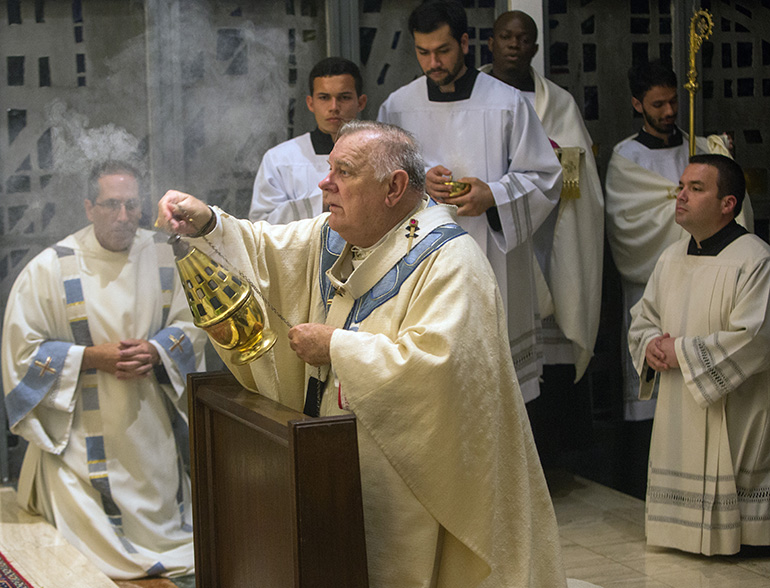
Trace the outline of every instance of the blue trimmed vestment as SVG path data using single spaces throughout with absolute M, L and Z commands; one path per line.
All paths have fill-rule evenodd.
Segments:
M 129 252 L 110 252 L 99 246 L 91 225 L 38 254 L 19 275 L 9 297 L 3 332 L 3 373 L 6 405 L 11 430 L 30 441 L 19 483 L 19 499 L 23 507 L 43 515 L 106 574 L 117 579 L 189 573 L 194 569 L 192 539 L 185 383 L 187 373 L 203 369 L 204 334 L 192 325 L 169 247 L 149 231 L 139 230 Z M 85 346 L 117 342 L 127 339 L 148 339 L 158 348 L 163 368 L 141 379 L 122 381 L 103 371 L 80 371 Z

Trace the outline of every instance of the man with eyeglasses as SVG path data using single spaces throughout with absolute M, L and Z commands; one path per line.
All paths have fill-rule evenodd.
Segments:
M 91 224 L 40 253 L 22 270 L 11 291 L 6 310 L 2 341 L 3 387 L 11 431 L 29 441 L 19 481 L 18 496 L 22 508 L 42 515 L 104 572 L 114 579 L 191 574 L 194 566 L 188 457 L 185 383 L 187 372 L 204 370 L 203 350 L 206 334 L 193 326 L 166 239 L 138 227 L 141 214 L 140 173 L 126 162 L 109 161 L 95 167 L 90 177 L 84 211 Z

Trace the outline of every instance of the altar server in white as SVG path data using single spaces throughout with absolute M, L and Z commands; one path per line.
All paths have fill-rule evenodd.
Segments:
M 674 208 L 678 182 L 688 162 L 689 154 L 688 137 L 676 125 L 678 109 L 678 86 L 675 72 L 659 62 L 639 64 L 628 72 L 633 106 L 643 117 L 643 128 L 637 133 L 615 145 L 608 167 L 606 179 L 606 228 L 613 259 L 621 276 L 624 313 L 623 333 L 628 329 L 628 311 L 641 297 L 659 255 L 671 244 L 682 238 L 687 233 L 675 223 Z M 652 419 L 655 402 L 643 403 L 637 398 L 638 380 L 629 356 L 624 351 L 624 418 L 631 421 Z M 697 153 L 730 154 L 720 136 L 696 137 Z M 740 220 L 749 230 L 753 231 L 753 216 L 750 202 L 746 197 Z
M 552 216 L 535 238 L 535 248 L 547 286 L 540 295 L 540 315 L 543 320 L 545 364 L 571 364 L 575 366 L 575 382 L 582 377 L 592 356 L 598 330 L 601 302 L 604 226 L 604 205 L 601 185 L 593 153 L 593 143 L 576 102 L 570 93 L 541 75 L 530 64 L 538 49 L 536 24 L 530 16 L 520 11 L 509 11 L 498 17 L 488 41 L 494 62 L 480 69 L 518 89 L 531 102 L 546 133 L 560 152 L 564 175 L 558 214 Z
M 138 229 L 141 205 L 137 171 L 126 163 L 109 161 L 94 168 L 84 206 L 91 224 L 40 253 L 22 270 L 9 295 L 2 337 L 3 384 L 10 429 L 28 441 L 17 494 L 22 508 L 42 515 L 108 576 L 117 579 L 190 574 L 194 569 L 191 511 L 185 382 L 187 373 L 203 369 L 204 334 L 192 324 L 169 246 L 150 231 Z
M 363 80 L 359 69 L 355 63 L 343 58 L 328 57 L 315 64 L 309 75 L 309 94 L 306 98 L 307 109 L 314 114 L 317 127 L 312 131 L 286 141 L 268 150 L 264 155 L 255 179 L 249 217 L 253 221 L 266 220 L 274 225 L 316 216 L 323 211 L 321 191 L 318 184 L 328 172 L 328 156 L 332 149 L 339 129 L 344 123 L 355 118 L 366 107 L 367 97 L 363 92 Z
M 650 453 L 646 511 L 647 543 L 706 555 L 738 553 L 742 545 L 770 545 L 770 422 L 767 417 L 770 402 L 770 247 L 733 220 L 742 205 L 746 183 L 740 166 L 725 156 L 708 154 L 692 157 L 681 178 L 675 209 L 676 222 L 690 235 L 667 248 L 657 262 L 640 302 L 632 308 L 632 321 L 628 339 L 633 360 L 641 379 L 640 398 L 649 399 L 654 388 L 658 390 Z
M 330 157 L 331 170 L 321 184 L 330 214 L 281 226 L 236 220 L 188 195 L 169 191 L 159 204 L 161 223 L 182 234 L 193 234 L 216 214 L 215 229 L 193 243 L 207 252 L 220 251 L 253 282 L 271 305 L 295 325 L 291 329 L 268 314 L 278 340 L 269 354 L 244 367 L 230 366 L 243 385 L 297 409 L 330 416 L 352 410 L 357 419 L 370 588 L 436 587 L 441 588 L 565 587 L 565 581 L 554 513 L 537 456 L 509 352 L 500 296 L 491 268 L 480 249 L 456 221 L 454 208 L 429 202 L 424 192 L 424 163 L 412 138 L 400 128 L 355 120 L 344 127 Z M 327 384 L 321 399 L 311 379 L 319 376 Z
M 435 200 L 458 206 L 461 226 L 474 238 L 488 258 L 498 279 L 506 310 L 510 348 L 525 400 L 531 400 L 539 395 L 538 379 L 542 370 L 542 354 L 533 265 L 532 235 L 557 206 L 561 187 L 561 166 L 534 110 L 518 90 L 465 65 L 464 57 L 468 51 L 467 17 L 462 6 L 454 1 L 430 0 L 417 7 L 410 16 L 409 28 L 414 37 L 417 58 L 425 75 L 392 93 L 379 109 L 378 120 L 400 126 L 416 135 L 428 165 L 427 191 Z M 468 184 L 468 189 L 460 195 L 451 195 L 447 181 L 452 179 Z

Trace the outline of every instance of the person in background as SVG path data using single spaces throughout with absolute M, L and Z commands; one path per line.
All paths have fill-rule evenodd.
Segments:
M 518 90 L 465 64 L 465 56 L 468 52 L 467 16 L 461 4 L 454 1 L 430 0 L 419 5 L 409 16 L 409 29 L 413 36 L 417 60 L 425 75 L 390 94 L 379 110 L 378 120 L 399 126 L 413 133 L 419 141 L 429 168 L 426 179 L 427 191 L 434 201 L 457 205 L 460 224 L 475 240 L 490 261 L 502 293 L 508 324 L 508 341 L 524 399 L 528 402 L 539 395 L 539 380 L 542 370 L 542 350 L 533 265 L 533 235 L 557 206 L 561 189 L 561 167 L 548 138 L 532 107 Z M 452 179 L 465 185 L 457 191 L 447 183 Z
M 540 397 L 527 405 L 541 460 L 545 466 L 559 466 L 560 439 L 572 448 L 576 438 L 585 437 L 579 430 L 591 424 L 589 392 L 575 385 L 583 376 L 593 354 L 600 318 L 604 237 L 604 199 L 593 151 L 593 143 L 576 102 L 569 92 L 539 74 L 530 64 L 539 49 L 537 24 L 529 15 L 520 11 L 510 11 L 498 16 L 488 41 L 494 62 L 479 69 L 518 89 L 530 101 L 548 136 L 557 148 L 563 168 L 564 181 L 559 205 L 534 235 L 534 245 L 537 264 L 532 264 L 537 276 L 539 312 L 543 325 L 544 366 Z
M 331 57 L 322 60 L 315 65 L 309 75 L 309 94 L 306 98 L 307 109 L 314 114 L 317 125 L 316 129 L 284 142 L 268 150 L 263 157 L 255 180 L 252 200 L 248 217 L 253 221 L 266 220 L 271 223 L 278 224 L 316 216 L 322 212 L 322 196 L 318 184 L 328 171 L 328 156 L 332 149 L 339 129 L 344 123 L 355 118 L 366 106 L 367 98 L 362 89 L 363 81 L 358 66 L 345 58 Z
M 640 399 L 650 399 L 655 388 L 658 392 L 651 440 L 646 508 L 646 532 L 648 544 L 708 555 L 739 553 L 743 546 L 770 546 L 770 422 L 766 419 L 770 398 L 770 247 L 734 220 L 745 203 L 745 180 L 741 167 L 729 157 L 716 154 L 694 155 L 681 176 L 675 204 L 675 221 L 688 235 L 667 248 L 658 259 L 640 302 L 631 309 L 632 320 L 628 338 L 631 355 L 641 382 L 639 392 Z

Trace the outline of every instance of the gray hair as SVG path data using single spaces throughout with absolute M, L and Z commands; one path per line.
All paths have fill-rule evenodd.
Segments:
M 364 132 L 372 133 L 377 136 L 376 147 L 369 152 L 369 160 L 374 170 L 375 176 L 378 181 L 383 181 L 393 172 L 397 170 L 404 170 L 408 174 L 409 186 L 420 194 L 425 193 L 425 163 L 416 140 L 412 134 L 397 126 L 374 121 L 368 121 L 355 119 L 348 122 L 340 128 L 337 141 L 344 136 Z
M 98 164 L 93 167 L 89 176 L 87 188 L 87 199 L 95 203 L 100 193 L 99 179 L 107 175 L 124 174 L 129 175 L 134 177 L 139 187 L 139 196 L 142 197 L 143 177 L 141 173 L 137 167 L 126 161 L 118 160 L 107 160 Z

